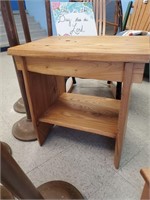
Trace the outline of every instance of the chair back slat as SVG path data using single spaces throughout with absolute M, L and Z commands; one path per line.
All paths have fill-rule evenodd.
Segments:
M 26 42 L 31 42 L 31 38 L 29 28 L 28 22 L 27 18 L 24 4 L 24 0 L 18 0 L 18 2 L 20 14 L 22 24 L 25 38 Z
M 141 18 L 141 23 L 139 25 L 139 29 L 144 30 L 150 31 L 150 1 L 149 4 L 145 4 L 145 8 L 142 19 Z
M 11 47 L 15 46 L 20 44 L 18 35 L 16 26 L 14 17 L 11 6 L 10 1 L 11 0 L 6 0 L 8 1 L 1 1 L 1 10 L 4 23 L 4 24 L 6 31 L 8 39 L 9 45 Z M 20 89 L 22 95 L 23 101 L 25 106 L 27 119 L 31 119 L 31 114 L 29 108 L 29 106 L 25 89 L 25 86 L 22 72 L 19 70 L 17 70 L 16 64 L 14 59 L 14 63 L 18 80 Z M 24 22 L 25 20 L 21 21 Z M 22 11 L 22 6 L 21 9 Z M 28 39 L 30 39 L 29 37 Z
M 148 0 L 147 3 L 144 3 L 143 0 L 135 0 L 134 4 L 133 5 L 133 10 L 130 15 L 128 21 L 127 25 L 127 29 L 133 30 L 137 30 L 150 31 L 150 1 Z
M 140 27 L 141 26 L 142 20 L 144 16 L 145 10 L 146 9 L 146 4 L 143 4 L 143 2 L 142 1 L 140 1 L 140 12 L 139 12 L 139 15 L 137 19 L 136 24 L 134 26 L 137 27 L 138 30 Z M 150 10 L 149 10 L 150 13 Z M 143 4 L 143 5 L 142 4 Z
M 116 22 L 117 26 L 114 26 L 114 32 L 116 35 L 117 31 L 123 31 L 123 13 L 121 0 L 116 0 L 115 3 L 116 4 L 115 7 L 116 8 L 115 11 L 117 17 L 116 18 L 114 21 L 115 24 Z
M 15 46 L 20 44 L 15 21 L 13 13 L 11 6 L 10 1 L 2 1 L 1 4 L 1 9 L 3 18 L 6 31 L 10 47 L 11 46 Z M 18 3 L 20 14 L 23 30 L 26 42 L 31 42 L 31 38 L 29 28 L 28 22 L 24 5 L 24 0 L 18 0 Z
M 114 27 L 113 34 L 115 35 L 117 32 L 119 28 L 120 32 L 122 29 L 122 7 L 121 0 L 70 0 L 70 2 L 91 2 L 93 5 L 93 9 L 95 18 L 96 26 L 98 34 L 99 35 L 105 35 L 110 30 L 107 30 L 109 26 L 110 27 Z M 111 21 L 108 20 L 107 17 L 108 12 L 106 12 L 108 8 L 114 10 L 112 11 L 111 12 Z
M 51 9 L 50 0 L 45 0 L 45 4 L 46 16 L 47 24 L 48 36 L 52 36 L 52 26 L 51 13 Z
M 99 5 L 94 5 L 96 6 L 100 9 L 97 10 L 97 17 L 96 21 L 98 28 L 97 26 L 98 34 L 99 35 L 103 34 L 102 33 L 103 27 L 102 29 L 103 17 L 103 13 L 102 0 L 100 0 L 99 3 Z
M 103 12 L 102 10 L 103 15 L 102 19 L 103 25 L 102 23 L 103 29 L 102 35 L 105 35 L 106 31 L 106 0 L 103 0 L 102 4 L 102 8 Z M 100 6 L 101 6 L 101 5 L 100 4 Z
M 98 34 L 99 35 L 105 35 L 106 27 L 106 0 L 85 0 L 82 2 L 91 2 L 93 5 L 93 9 L 95 17 L 96 26 Z
M 134 21 L 132 25 L 132 29 L 136 29 L 140 15 L 141 15 L 140 12 L 141 14 L 141 10 L 143 2 L 140 0 L 139 0 L 137 6 L 136 12 L 134 16 Z
M 19 43 L 19 39 L 17 31 L 15 22 L 11 7 L 10 2 L 11 1 L 1 1 L 1 10 L 4 23 L 8 39 L 9 43 L 9 44 L 11 47 L 14 46 L 21 44 Z

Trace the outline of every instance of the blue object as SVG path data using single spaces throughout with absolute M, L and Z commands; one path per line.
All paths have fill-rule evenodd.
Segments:
M 18 11 L 18 9 L 19 11 L 18 0 L 10 0 L 11 6 L 13 11 Z M 25 5 L 25 2 L 24 3 Z M 26 8 L 26 7 L 25 6 L 25 8 Z
M 40 23 L 41 27 L 47 31 L 46 13 L 45 12 L 45 1 L 43 0 L 25 0 L 26 2 L 26 7 L 30 16 L 34 16 L 35 20 Z M 56 35 L 56 31 L 54 26 L 53 25 L 53 15 L 52 18 L 52 23 L 53 29 L 52 27 L 53 33 L 53 35 Z M 68 2 L 68 0 L 51 0 L 51 2 L 55 2 L 59 1 L 61 2 L 65 1 L 63 2 Z

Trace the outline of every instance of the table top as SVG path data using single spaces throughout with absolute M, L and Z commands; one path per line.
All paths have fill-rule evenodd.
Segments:
M 55 59 L 72 60 L 100 61 L 133 62 L 145 63 L 150 61 L 150 36 L 132 36 L 128 37 L 114 36 L 88 36 L 82 37 L 84 36 L 73 37 L 75 36 L 67 37 L 65 36 L 61 37 L 55 36 L 51 36 L 46 38 L 35 41 L 21 45 L 9 48 L 7 53 L 14 56 L 37 57 L 42 57 Z

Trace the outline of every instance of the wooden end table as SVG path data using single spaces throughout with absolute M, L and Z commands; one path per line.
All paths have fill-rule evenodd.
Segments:
M 14 58 L 17 66 L 17 70 L 22 70 L 33 123 L 40 145 L 43 144 L 50 130 L 54 124 L 57 125 L 93 133 L 109 137 L 115 139 L 115 155 L 114 159 L 115 167 L 118 168 L 120 160 L 128 113 L 129 97 L 132 83 L 141 83 L 142 81 L 144 68 L 145 63 L 150 61 L 150 41 L 149 37 L 133 37 L 108 36 L 78 37 L 58 37 L 52 36 L 25 44 L 10 48 L 7 53 L 15 57 Z M 84 95 L 79 94 L 65 93 L 65 82 L 63 78 L 67 76 L 103 80 L 107 80 L 119 82 L 123 82 L 122 95 L 120 100 Z

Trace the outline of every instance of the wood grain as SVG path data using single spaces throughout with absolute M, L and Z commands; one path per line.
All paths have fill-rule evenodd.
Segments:
M 138 36 L 127 37 L 115 36 L 101 36 L 73 37 L 75 36 L 69 37 L 54 37 L 49 37 L 30 43 L 21 45 L 7 49 L 10 55 L 23 56 L 47 58 L 55 59 L 72 60 L 98 61 L 117 62 L 126 62 L 145 63 L 150 61 L 150 44 L 149 46 L 150 38 L 147 36 L 142 36 L 144 37 Z
M 53 126 L 53 124 L 85 131 L 102 135 L 116 139 L 115 150 L 115 167 L 118 168 L 119 166 L 126 127 L 128 114 L 129 97 L 132 83 L 135 82 L 141 82 L 144 68 L 144 63 L 150 61 L 150 54 L 149 37 L 120 37 L 102 36 L 100 37 L 50 37 L 9 49 L 9 53 L 15 56 L 17 68 L 23 72 L 27 94 L 33 121 L 38 137 L 40 144 L 43 144 L 49 132 L 49 128 Z M 64 93 L 65 89 L 64 76 L 72 76 L 99 79 L 121 81 L 123 82 L 123 87 L 121 101 L 107 98 L 103 98 L 73 94 L 68 94 Z
M 26 60 L 27 66 L 27 70 L 31 72 L 34 72 L 48 75 L 67 76 L 72 76 L 82 78 L 87 78 L 101 80 L 119 81 L 121 82 L 123 81 L 124 63 L 118 62 L 109 62 L 83 61 L 72 61 L 56 60 L 52 59 L 50 60 L 47 58 L 43 58 L 27 57 Z M 134 65 L 133 82 L 136 83 L 140 83 L 142 82 L 144 69 L 145 64 L 140 64 L 136 63 Z M 18 71 L 23 69 L 23 65 L 21 57 L 15 56 L 15 62 L 17 63 L 17 67 Z
M 129 16 L 129 17 L 127 25 L 127 29 L 134 30 L 139 30 L 148 31 L 149 33 L 150 29 L 150 2 L 149 0 L 146 4 L 141 0 L 136 0 L 134 1 L 133 10 Z
M 40 116 L 48 109 L 50 105 L 52 105 L 59 96 L 61 94 L 65 91 L 65 86 L 64 77 L 51 76 L 34 73 L 28 73 L 27 68 L 27 66 L 25 58 L 22 58 L 23 68 L 23 75 L 24 77 L 25 87 L 27 94 L 30 109 L 32 120 L 35 130 L 37 134 L 38 142 L 39 140 L 40 145 L 42 145 L 46 138 L 49 132 L 49 129 L 54 125 L 52 124 L 43 124 L 38 121 Z
M 76 94 L 63 93 L 59 98 L 48 110 L 39 120 L 41 122 L 50 123 L 58 125 L 85 131 L 91 132 L 110 137 L 115 138 L 117 133 L 118 115 L 119 112 L 120 102 L 119 100 L 110 99 L 106 98 L 102 98 L 84 95 Z
M 115 63 L 107 62 L 100 62 L 74 61 L 73 61 L 53 60 L 37 58 L 32 58 L 28 57 L 27 60 L 28 67 L 28 71 L 51 75 L 68 76 L 72 76 L 82 78 L 87 78 L 103 80 L 113 80 L 122 81 L 123 73 L 123 68 L 124 64 L 119 62 L 113 62 Z
M 116 138 L 115 151 L 114 163 L 116 168 L 117 168 L 118 170 L 120 161 L 122 150 L 123 144 L 125 132 L 126 132 L 127 121 L 128 113 L 129 101 L 130 93 L 132 82 L 134 66 L 133 63 L 128 63 L 125 65 L 123 81 L 123 86 L 121 100 L 120 108 L 119 113 L 118 126 L 118 130 Z

